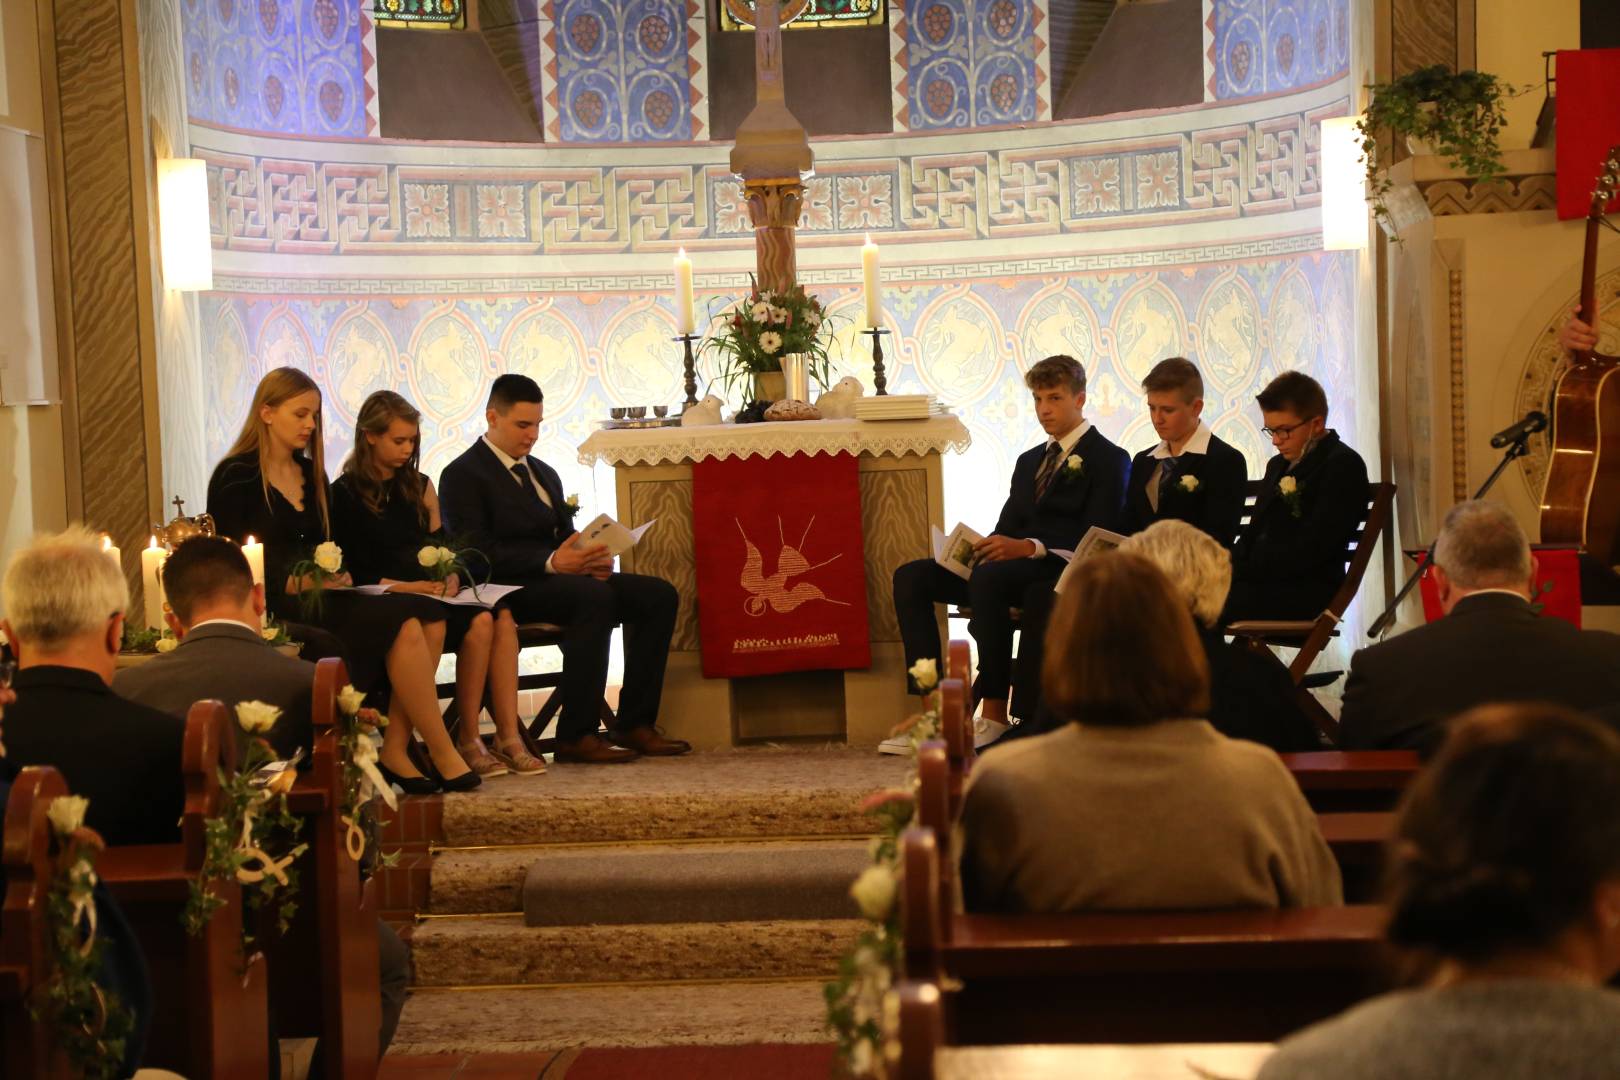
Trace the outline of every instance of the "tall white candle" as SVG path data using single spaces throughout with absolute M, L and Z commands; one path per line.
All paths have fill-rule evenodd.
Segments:
M 682 247 L 674 261 L 676 287 L 676 310 L 680 334 L 685 335 L 694 333 L 695 323 L 693 287 L 693 269 L 691 260 Z
M 121 561 L 121 550 L 113 544 L 109 535 L 102 533 L 103 551 L 109 558 L 122 577 L 123 569 Z
M 160 547 L 153 535 L 147 549 L 142 550 L 141 555 L 145 624 L 150 629 L 163 629 L 165 625 L 163 615 L 164 595 L 161 580 L 161 571 L 169 552 Z
M 263 585 L 265 581 L 264 558 L 264 545 L 256 540 L 250 534 L 242 546 L 243 553 L 249 565 L 253 581 L 256 585 Z M 265 620 L 261 616 L 261 625 Z
M 881 282 L 879 268 L 879 249 L 868 234 L 861 252 L 865 307 L 866 327 L 878 327 L 882 326 Z

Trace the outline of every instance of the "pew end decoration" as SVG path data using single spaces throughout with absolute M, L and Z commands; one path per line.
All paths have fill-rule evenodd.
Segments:
M 284 932 L 296 914 L 299 888 L 295 862 L 309 846 L 297 840 L 303 824 L 287 807 L 287 794 L 296 778 L 293 761 L 281 762 L 268 742 L 260 737 L 274 727 L 281 710 L 261 702 L 251 701 L 236 705 L 237 721 L 249 738 L 235 769 L 220 767 L 219 812 L 205 821 L 203 869 L 193 881 L 182 921 L 192 936 L 201 934 L 209 919 L 226 902 L 209 886 L 211 882 L 233 880 L 243 887 L 248 910 L 255 911 L 275 905 L 277 932 Z M 255 920 L 243 920 L 243 955 L 250 956 L 255 939 L 250 927 Z
M 371 737 L 387 726 L 388 720 L 375 709 L 363 706 L 365 695 L 348 683 L 337 695 L 342 794 L 340 820 L 345 827 L 345 851 L 354 862 L 360 862 L 368 849 L 378 850 L 378 823 L 373 802 L 374 796 L 381 796 L 391 809 L 397 808 L 397 800 L 391 786 L 377 769 L 378 752 Z M 379 854 L 379 860 L 385 867 L 398 860 L 398 852 Z
M 39 887 L 44 886 L 42 940 L 20 941 L 42 961 L 35 970 L 49 973 L 31 989 L 28 1000 L 29 1017 L 44 1029 L 57 1056 L 67 1064 L 71 1075 L 106 1080 L 121 1075 L 127 1040 L 134 1030 L 133 1016 L 120 996 L 98 984 L 106 943 L 98 937 L 94 892 L 98 879 L 94 862 L 105 846 L 100 836 L 83 824 L 89 800 L 67 794 L 62 776 L 52 768 L 26 768 L 14 783 L 6 813 L 8 832 L 5 838 L 6 890 L 6 934 L 21 937 L 22 916 L 39 901 Z

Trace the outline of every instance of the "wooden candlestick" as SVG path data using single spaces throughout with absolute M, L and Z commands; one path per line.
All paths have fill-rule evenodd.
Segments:
M 689 407 L 698 403 L 695 394 L 697 386 L 696 381 L 695 360 L 693 348 L 693 342 L 699 339 L 699 335 L 692 333 L 678 335 L 670 340 L 683 342 L 684 346 L 684 387 L 686 396 L 683 406 Z
M 886 396 L 886 381 L 881 343 L 881 336 L 890 332 L 886 328 L 878 327 L 872 327 L 860 332 L 872 336 L 872 350 L 875 396 Z

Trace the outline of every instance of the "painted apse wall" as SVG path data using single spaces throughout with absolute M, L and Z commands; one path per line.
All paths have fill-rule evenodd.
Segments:
M 589 503 L 611 509 L 612 481 L 577 464 L 575 448 L 612 404 L 677 404 L 682 395 L 669 266 L 678 246 L 695 258 L 699 311 L 735 300 L 753 263 L 751 228 L 722 143 L 657 141 L 704 131 L 701 4 L 687 4 L 692 34 L 642 34 L 628 14 L 668 16 L 669 2 L 606 3 L 544 0 L 540 10 L 547 147 L 388 143 L 367 136 L 376 114 L 346 113 L 347 134 L 333 135 L 318 71 L 351 62 L 344 88 L 374 84 L 364 26 L 344 24 L 338 50 L 324 0 L 172 0 L 180 5 L 192 152 L 208 160 L 216 288 L 197 303 L 207 463 L 223 453 L 263 372 L 286 363 L 308 370 L 327 392 L 326 449 L 334 470 L 349 446 L 356 407 L 375 388 L 397 389 L 424 410 L 423 465 L 432 475 L 480 433 L 487 383 L 504 370 L 532 374 L 547 391 L 547 421 L 538 450 Z M 1207 377 L 1207 420 L 1260 471 L 1271 448 L 1260 438 L 1252 394 L 1281 369 L 1305 369 L 1328 386 L 1336 428 L 1357 429 L 1357 260 L 1319 250 L 1318 125 L 1350 110 L 1350 0 L 1215 0 L 1207 3 L 1206 102 L 1192 108 L 1051 124 L 1044 0 L 922 0 L 891 19 L 897 135 L 819 141 L 800 231 L 801 278 L 843 315 L 841 371 L 870 379 L 869 356 L 850 325 L 860 312 L 858 245 L 868 232 L 883 247 L 890 389 L 938 393 L 972 429 L 973 449 L 946 464 L 947 515 L 984 523 L 994 513 L 1015 455 L 1038 440 L 1021 373 L 1051 351 L 1076 354 L 1090 374 L 1089 417 L 1132 452 L 1153 442 L 1137 383 L 1157 359 L 1180 353 L 1197 360 Z M 639 95 L 623 77 L 583 99 L 556 36 L 572 29 L 654 78 Z M 221 65 L 260 55 L 230 34 L 274 42 L 288 63 L 280 112 L 269 116 L 268 62 L 241 64 L 233 114 Z

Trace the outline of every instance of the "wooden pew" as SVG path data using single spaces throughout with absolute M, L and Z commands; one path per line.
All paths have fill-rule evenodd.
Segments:
M 902 837 L 902 934 L 905 978 L 941 988 L 948 1044 L 1071 1042 L 1114 1043 L 1272 1041 L 1304 1025 L 1325 1018 L 1385 988 L 1382 909 L 1367 907 L 1190 913 L 1094 913 L 1042 916 L 954 915 L 940 903 L 940 849 L 931 831 L 914 827 Z
M 56 1080 L 70 1075 L 64 1060 L 53 1053 L 46 1027 L 29 1016 L 29 998 L 49 975 L 49 932 L 45 908 L 52 877 L 52 831 L 46 814 L 51 800 L 66 793 L 66 784 L 57 769 L 45 767 L 28 767 L 14 780 L 4 812 L 3 859 L 5 877 L 3 909 L 0 913 L 0 1075 L 17 1080 Z
M 340 819 L 342 796 L 342 764 L 340 758 L 337 695 L 349 680 L 341 659 L 327 658 L 317 664 L 312 699 L 313 750 L 310 770 L 300 775 L 288 797 L 289 809 L 305 823 L 301 836 L 311 847 L 297 862 L 301 892 L 296 915 L 286 933 L 276 936 L 271 919 L 264 920 L 261 939 L 268 944 L 271 998 L 279 1037 L 318 1037 L 325 1076 L 334 1080 L 373 1080 L 379 1065 L 378 1037 L 381 1020 L 377 915 L 374 889 L 361 882 L 359 865 L 346 853 L 346 827 Z
M 234 741 L 225 707 L 215 700 L 195 703 L 188 715 L 181 763 L 186 789 L 181 841 L 176 844 L 110 847 L 98 858 L 98 869 L 132 927 L 149 962 L 154 1007 L 145 1065 L 173 1070 L 189 1078 L 254 1078 L 266 1075 L 268 1064 L 268 1010 L 265 962 L 260 954 L 243 960 L 240 941 L 244 915 L 241 888 L 232 882 L 211 886 L 226 903 L 216 910 L 200 936 L 188 935 L 181 923 L 191 884 L 203 868 L 206 820 L 219 809 L 219 769 L 234 767 Z

